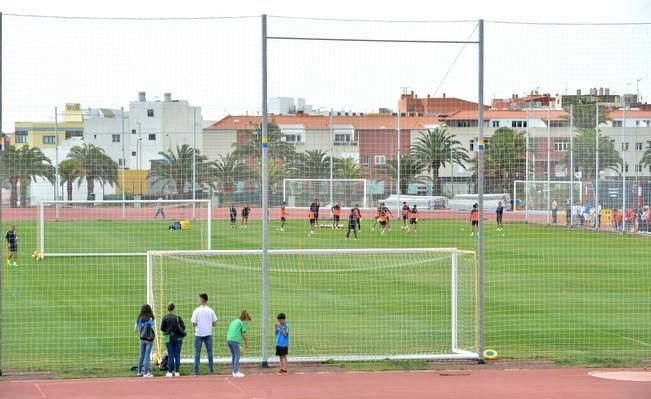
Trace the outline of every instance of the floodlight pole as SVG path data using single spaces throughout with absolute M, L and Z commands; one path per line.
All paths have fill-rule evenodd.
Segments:
M 329 160 L 329 199 L 330 207 L 334 207 L 334 192 L 333 188 L 334 182 L 333 183 L 334 173 L 334 168 L 333 164 L 334 160 L 333 158 L 334 146 L 334 140 L 333 117 L 333 111 L 331 108 L 329 115 L 329 139 L 330 143 Z
M 124 115 L 124 107 L 121 107 L 121 140 L 122 162 L 121 190 L 122 192 L 122 219 L 126 221 L 125 186 L 126 163 L 125 152 L 125 138 Z
M 599 165 L 600 140 L 599 127 L 599 104 L 600 103 L 596 102 L 596 113 L 595 136 L 595 158 L 596 156 L 595 165 L 595 204 L 594 204 L 596 215 L 594 226 L 597 231 L 600 227 L 599 225 L 600 220 L 599 197 L 599 174 L 600 170 Z
M 571 103 L 569 114 L 569 125 L 570 147 L 570 195 L 570 227 L 574 227 L 574 195 L 573 191 L 574 183 L 574 153 L 573 130 L 573 106 Z
M 525 224 L 528 223 L 528 211 L 529 201 L 528 197 L 529 191 L 529 184 L 528 186 L 529 178 L 529 161 L 530 131 L 529 108 L 531 107 L 531 103 L 529 103 L 529 107 L 526 111 L 526 126 L 525 159 L 525 165 L 526 163 L 525 172 L 525 178 L 524 201 L 524 218 Z
M 193 136 L 192 140 L 193 144 L 192 163 L 192 197 L 193 201 L 192 208 L 192 219 L 196 221 L 196 205 L 194 201 L 196 200 L 196 184 L 197 174 L 196 168 L 197 142 L 196 119 L 196 107 L 193 107 Z
M 484 19 L 478 20 L 478 127 L 478 167 L 477 171 L 478 187 L 478 207 L 479 205 L 478 238 L 477 250 L 478 258 L 478 321 L 478 328 L 477 345 L 479 357 L 479 362 L 483 364 L 484 338 L 483 340 L 484 324 L 484 241 L 483 231 L 484 225 L 483 221 L 484 207 L 483 199 L 484 193 L 484 105 Z
M 5 150 L 2 126 L 2 51 L 2 22 L 3 20 L 1 11 L 0 14 L 0 140 L 2 141 L 0 151 L 0 164 L 1 166 L 2 157 Z M 3 354 L 3 349 L 4 342 L 3 338 L 4 334 L 3 323 L 3 303 L 2 299 L 4 294 L 2 288 L 4 285 L 4 275 L 0 269 L 0 376 L 2 376 Z M 0 230 L 3 225 L 2 187 L 2 181 L 0 178 Z M 4 259 L 3 248 L 4 250 L 4 245 L 0 245 L 0 259 Z
M 400 105 L 398 105 L 397 120 L 397 185 L 398 205 L 398 209 L 402 209 L 401 204 L 401 144 L 401 118 Z
M 268 109 L 267 86 L 267 14 L 261 15 L 261 28 L 262 40 L 261 44 L 262 96 L 262 115 L 261 162 L 262 214 L 262 279 L 261 330 L 261 368 L 268 368 L 268 352 L 267 347 L 268 325 L 267 321 L 268 317 L 268 186 L 268 161 L 267 157 L 268 147 Z
M 546 165 L 547 173 L 547 220 L 547 224 L 551 224 L 551 169 L 551 132 L 550 109 L 552 105 L 548 104 L 547 115 L 547 167 Z
M 626 148 L 626 96 L 624 96 L 623 105 L 622 135 L 622 209 L 621 214 L 622 225 L 621 227 L 623 235 L 626 233 L 625 223 L 626 201 L 626 164 L 624 151 Z M 635 167 L 637 168 L 637 162 Z

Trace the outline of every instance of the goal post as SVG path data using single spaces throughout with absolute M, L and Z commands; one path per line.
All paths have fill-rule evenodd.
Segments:
M 478 360 L 479 316 L 476 253 L 452 248 L 421 248 L 415 249 L 337 249 L 269 250 L 268 279 L 268 298 L 269 320 L 261 320 L 262 290 L 261 250 L 189 251 L 151 251 L 147 253 L 146 300 L 152 307 L 156 315 L 163 316 L 167 302 L 174 302 L 179 314 L 191 315 L 198 293 L 206 292 L 219 319 L 214 335 L 223 337 L 227 326 L 244 308 L 250 312 L 253 320 L 248 325 L 250 348 L 242 362 L 257 363 L 277 360 L 263 351 L 263 347 L 273 347 L 275 314 L 286 313 L 291 332 L 290 341 L 292 361 L 300 362 L 337 361 L 373 361 L 386 359 L 425 360 Z M 182 361 L 192 362 L 192 347 L 188 345 L 183 348 Z M 162 356 L 165 349 L 162 338 L 157 340 L 154 352 Z M 216 361 L 226 363 L 230 358 L 217 356 Z
M 212 250 L 212 211 L 211 200 L 161 200 L 90 200 L 68 201 L 47 200 L 39 202 L 38 217 L 38 243 L 37 248 L 43 257 L 50 256 L 144 256 L 149 249 Z M 170 234 L 159 234 L 168 229 Z
M 527 213 L 542 214 L 549 213 L 552 202 L 556 201 L 559 214 L 564 214 L 567 204 L 571 202 L 575 204 L 580 204 L 583 200 L 582 181 L 554 181 L 516 180 L 513 184 L 513 210 L 520 210 Z
M 288 179 L 283 179 L 283 201 L 290 207 L 309 207 L 310 203 L 316 198 L 320 198 L 323 203 L 328 202 L 332 205 L 337 202 L 341 203 L 344 207 L 351 207 L 358 204 L 363 208 L 367 208 L 369 203 L 368 198 L 368 179 L 336 179 L 318 178 L 314 179 L 306 178 L 290 178 Z

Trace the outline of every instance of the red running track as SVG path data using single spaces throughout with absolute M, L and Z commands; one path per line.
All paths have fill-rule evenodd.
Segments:
M 199 399 L 212 398 L 235 399 L 275 398 L 288 399 L 321 399 L 344 398 L 348 399 L 433 398 L 477 399 L 488 398 L 513 399 L 614 399 L 651 398 L 651 382 L 618 381 L 591 377 L 586 369 L 547 369 L 543 370 L 512 370 L 432 371 L 410 372 L 326 373 L 291 374 L 285 378 L 272 375 L 252 375 L 239 379 L 224 376 L 167 378 L 161 377 L 150 379 L 135 378 L 71 380 L 15 381 L 0 382 L 0 399 L 102 399 L 106 398 L 145 399 L 173 398 L 178 399 Z

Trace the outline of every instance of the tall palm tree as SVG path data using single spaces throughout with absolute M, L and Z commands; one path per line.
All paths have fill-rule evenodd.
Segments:
M 323 178 L 329 175 L 330 167 L 330 158 L 328 153 L 319 149 L 315 149 L 297 153 L 289 163 L 289 169 L 299 178 L 312 179 Z
M 647 166 L 651 165 L 651 142 L 643 154 L 642 158 L 641 158 L 640 162 L 643 166 Z
M 386 161 L 386 164 L 378 166 L 378 171 L 385 176 L 397 180 L 398 170 L 400 170 L 399 193 L 402 194 L 407 192 L 410 183 L 426 184 L 430 180 L 428 176 L 423 176 L 422 173 L 426 170 L 426 166 L 416 160 L 412 154 L 400 154 L 400 167 L 398 167 L 398 160 L 394 159 Z
M 2 164 L 0 165 L 2 180 L 8 180 L 10 187 L 10 206 L 14 208 L 18 206 L 18 199 L 20 193 L 20 202 L 22 207 L 26 206 L 27 189 L 31 181 L 36 181 L 37 178 L 43 178 L 54 184 L 55 180 L 55 168 L 52 166 L 51 161 L 38 147 L 30 147 L 26 145 L 16 148 L 13 144 L 4 149 L 2 157 Z
M 115 185 L 117 181 L 117 176 L 118 164 L 107 155 L 105 153 L 103 149 L 92 144 L 85 143 L 81 146 L 76 146 L 71 149 L 67 158 L 79 162 L 83 175 L 79 177 L 80 183 L 85 179 L 87 186 L 87 199 L 90 200 L 94 198 L 94 192 L 95 182 L 97 181 L 102 185 L 106 184 Z
M 147 177 L 152 183 L 163 182 L 166 188 L 170 183 L 174 183 L 175 189 L 178 194 L 183 194 L 192 188 L 193 168 L 193 159 L 196 163 L 196 179 L 199 186 L 206 184 L 211 186 L 214 176 L 211 171 L 211 166 L 206 156 L 200 154 L 200 150 L 192 148 L 188 143 L 181 146 L 177 146 L 175 151 L 170 148 L 166 151 L 158 152 L 162 159 L 156 162 L 152 162 L 152 166 Z
M 439 168 L 444 167 L 449 163 L 459 165 L 466 169 L 466 164 L 470 162 L 470 157 L 467 150 L 463 147 L 460 141 L 456 140 L 456 136 L 447 132 L 446 128 L 437 128 L 433 129 L 429 129 L 417 139 L 412 148 L 412 153 L 415 159 L 427 167 L 428 172 L 432 172 L 433 193 L 441 195 L 441 184 L 439 176 Z
M 70 201 L 72 200 L 73 189 L 73 185 L 74 181 L 85 175 L 85 173 L 80 162 L 75 159 L 65 159 L 59 163 L 58 167 L 58 171 L 62 188 L 62 190 L 64 185 L 66 186 L 67 200 Z
M 573 140 L 573 161 L 574 167 L 580 171 L 584 180 L 590 180 L 595 178 L 596 152 L 596 134 L 595 129 L 580 129 L 578 133 Z M 609 137 L 599 132 L 599 170 L 611 170 L 619 172 L 622 165 L 622 159 L 619 153 L 615 148 L 614 144 L 610 141 Z M 568 151 L 561 162 L 569 171 L 571 153 Z
M 490 139 L 490 144 L 485 152 L 485 174 L 495 177 L 495 192 L 508 193 L 517 177 L 525 174 L 526 154 L 526 139 L 525 132 L 514 130 L 510 128 L 503 127 L 496 130 Z
M 275 124 L 268 124 L 268 155 L 270 159 L 278 161 L 278 160 L 287 161 L 292 159 L 296 155 L 295 146 L 283 140 L 283 135 L 280 129 Z M 247 139 L 243 142 L 232 144 L 235 148 L 234 152 L 240 159 L 251 158 L 257 160 L 261 160 L 262 148 L 261 142 L 262 134 L 262 127 L 258 126 L 257 130 L 247 131 Z
M 221 188 L 224 195 L 224 203 L 230 202 L 232 195 L 236 188 L 236 184 L 240 181 L 250 180 L 252 176 L 251 171 L 246 164 L 241 161 L 235 153 L 229 153 L 225 155 L 220 155 L 218 160 L 212 162 L 210 166 L 211 173 L 217 181 Z
M 339 158 L 335 159 L 334 163 L 334 177 L 342 179 L 360 179 L 364 177 L 364 172 L 357 161 L 351 157 L 347 157 L 345 158 Z

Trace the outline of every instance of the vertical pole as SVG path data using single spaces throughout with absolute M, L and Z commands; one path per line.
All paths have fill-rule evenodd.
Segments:
M 526 163 L 525 172 L 525 177 L 524 200 L 524 219 L 525 223 L 528 223 L 528 216 L 529 200 L 528 196 L 529 192 L 529 154 L 530 138 L 529 140 L 530 132 L 529 128 L 530 123 L 529 118 L 529 109 L 526 109 L 526 122 L 527 124 L 526 129 L 525 148 L 525 165 Z M 531 104 L 529 102 L 529 107 L 530 109 Z
M 45 244 L 44 239 L 45 241 L 44 222 L 45 224 L 44 215 L 44 205 L 42 201 L 39 204 L 39 240 L 40 248 L 39 250 L 42 255 L 45 255 Z
M 1 11 L 0 13 L 0 139 L 2 142 L 0 152 L 0 163 L 2 160 L 2 156 L 5 149 L 5 145 L 2 126 L 2 72 L 2 22 L 3 20 Z M 4 277 L 2 270 L 0 270 L 0 376 L 2 376 L 3 354 L 2 350 L 4 343 L 3 337 L 4 333 L 3 324 L 3 303 L 2 299 L 4 294 L 2 290 L 4 283 Z M 0 230 L 3 225 L 2 189 L 2 183 L 0 180 Z M 4 250 L 4 245 L 0 245 L 0 259 L 4 259 L 3 248 Z
M 596 106 L 596 111 L 595 140 L 596 140 L 595 147 L 595 154 L 596 158 L 595 163 L 595 200 L 594 207 L 596 215 L 595 224 L 595 229 L 599 229 L 599 174 L 600 170 L 599 165 L 600 140 L 599 125 L 599 105 L 597 101 Z
M 329 160 L 329 199 L 330 207 L 334 206 L 333 189 L 334 180 L 333 182 L 334 169 L 333 163 L 334 161 L 333 157 L 334 147 L 334 140 L 333 117 L 333 111 L 331 108 L 329 115 L 329 139 L 330 143 Z
M 59 173 L 59 145 L 58 122 L 58 110 L 55 105 L 54 112 L 54 122 L 55 144 L 55 171 L 54 194 L 54 201 L 58 200 L 58 195 Z M 55 206 L 58 212 L 58 207 L 56 204 Z M 24 199 L 21 200 L 24 201 Z
M 122 193 L 122 219 L 126 221 L 126 206 L 125 199 L 126 201 L 125 189 L 125 185 L 126 181 L 125 177 L 126 171 L 125 145 L 125 138 L 124 115 L 124 107 L 121 107 L 121 141 L 122 163 L 121 189 Z
M 212 200 L 209 200 L 207 206 L 207 248 L 208 250 L 212 250 Z
M 398 204 L 398 208 L 402 210 L 401 199 L 401 193 L 402 195 L 401 188 L 401 115 L 400 108 L 398 105 L 397 122 L 397 186 Z
M 570 210 L 570 227 L 574 226 L 574 170 L 574 153 L 573 130 L 573 105 L 570 105 L 569 119 L 569 123 L 570 151 Z M 580 188 L 579 192 L 582 190 Z
M 192 208 L 192 219 L 196 221 L 196 178 L 197 180 L 196 171 L 196 160 L 197 150 L 196 113 L 196 107 L 193 107 L 193 136 L 192 140 L 193 144 L 192 169 L 192 201 L 193 199 Z
M 481 356 L 484 344 L 483 339 L 484 307 L 484 289 L 483 285 L 484 281 L 484 238 L 483 231 L 484 225 L 483 221 L 484 203 L 483 205 L 484 183 L 484 110 L 483 106 L 484 100 L 484 19 L 478 20 L 478 33 L 479 37 L 478 44 L 478 134 L 478 200 L 479 207 L 478 240 L 477 248 L 478 260 L 478 337 L 478 352 L 480 355 L 480 362 L 483 362 Z
M 457 331 L 458 316 L 457 311 L 458 313 L 457 301 L 458 303 L 457 279 L 458 251 L 453 249 L 452 253 L 451 276 L 451 348 L 453 353 L 457 351 L 458 345 L 458 335 Z
M 551 186 L 550 182 L 551 176 L 551 138 L 550 115 L 550 105 L 548 105 L 547 114 L 547 180 L 547 224 L 551 224 Z
M 268 178 L 267 174 L 268 126 L 268 109 L 267 86 L 267 17 L 265 13 L 261 16 L 262 40 L 261 46 L 262 94 L 262 127 L 261 148 L 262 180 L 261 184 L 262 188 L 262 290 L 261 340 L 261 367 L 265 368 L 268 367 L 268 354 L 267 345 L 268 327 L 267 323 L 268 313 L 268 225 Z
M 624 95 L 624 101 L 623 103 L 624 107 L 623 111 L 622 132 L 622 196 L 622 208 L 621 215 L 622 223 L 621 230 L 622 228 L 622 233 L 626 234 L 625 223 L 626 201 L 626 165 L 627 165 L 624 152 L 626 144 L 626 98 Z M 635 167 L 637 168 L 637 163 Z

